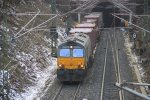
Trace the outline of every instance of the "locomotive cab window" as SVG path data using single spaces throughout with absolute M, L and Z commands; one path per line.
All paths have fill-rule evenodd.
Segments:
M 60 49 L 60 56 L 63 57 L 70 57 L 70 49 Z
M 84 51 L 83 53 L 83 49 L 73 49 L 73 57 L 83 57 Z

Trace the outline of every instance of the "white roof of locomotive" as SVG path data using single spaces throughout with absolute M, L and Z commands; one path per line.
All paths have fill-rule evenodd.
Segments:
M 75 33 L 77 34 L 73 34 L 69 36 L 61 43 L 59 45 L 63 44 L 67 42 L 72 41 L 77 43 L 85 47 L 88 45 L 89 45 L 90 39 L 88 35 L 81 33 Z
M 73 33 L 87 33 L 92 32 L 93 28 L 70 28 L 72 29 L 68 32 Z
M 78 24 L 74 27 L 95 27 L 97 25 L 94 23 L 80 23 L 82 24 Z

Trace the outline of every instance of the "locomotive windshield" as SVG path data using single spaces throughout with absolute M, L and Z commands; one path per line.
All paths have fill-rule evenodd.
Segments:
M 70 49 L 60 49 L 60 56 L 63 57 L 70 57 Z
M 73 49 L 73 57 L 83 57 L 83 49 Z
M 59 49 L 59 53 L 58 53 L 60 57 L 84 57 L 84 49 L 79 46 L 64 46 Z

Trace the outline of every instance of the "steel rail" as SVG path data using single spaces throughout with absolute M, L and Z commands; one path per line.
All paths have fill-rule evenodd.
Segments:
M 118 46 L 117 48 L 118 44 L 118 40 L 116 36 L 116 31 L 114 27 L 114 33 L 115 47 L 116 56 L 117 68 L 117 72 L 118 78 L 118 82 L 121 83 L 121 79 L 120 68 L 119 60 L 118 51 Z M 124 100 L 124 93 L 121 89 L 119 92 L 120 100 Z
M 112 43 L 113 43 L 113 42 L 109 33 L 108 37 L 109 38 L 112 50 L 114 62 L 115 67 L 116 77 L 117 82 L 121 82 L 120 69 L 119 61 L 118 56 L 117 42 L 115 31 L 115 29 L 113 33 L 115 34 L 112 34 L 112 38 L 114 39 L 114 47 Z M 122 90 L 121 92 L 120 90 L 119 95 L 120 100 L 124 100 L 124 94 Z
M 62 89 L 63 85 L 62 83 L 56 94 L 52 100 L 56 100 L 60 93 Z
M 112 49 L 113 59 L 114 60 L 115 71 L 116 73 L 115 74 L 116 74 L 116 79 L 118 83 L 118 75 L 117 75 L 117 64 L 116 63 L 114 51 L 115 52 L 114 48 L 113 48 L 112 40 L 110 34 L 108 36 L 110 41 L 110 44 Z M 112 35 L 113 35 L 113 34 Z M 113 37 L 113 36 L 112 37 Z
M 103 75 L 101 88 L 100 100 L 103 100 L 103 96 L 104 88 L 105 77 L 106 67 L 107 58 L 108 50 L 108 39 L 107 42 L 105 57 L 104 66 Z
M 80 83 L 77 88 L 75 92 L 74 96 L 72 100 L 76 100 L 77 95 L 79 90 L 81 86 L 81 83 Z
M 63 83 L 60 87 L 52 100 L 57 100 L 57 98 L 60 94 L 61 91 L 63 87 Z M 79 90 L 81 86 L 81 82 L 77 87 L 77 88 L 74 93 L 73 99 L 71 100 L 76 100 L 77 95 Z

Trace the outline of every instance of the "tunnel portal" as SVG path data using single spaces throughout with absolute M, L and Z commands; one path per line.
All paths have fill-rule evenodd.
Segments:
M 109 2 L 102 2 L 97 5 L 96 6 L 96 7 L 92 9 L 92 12 L 102 12 L 103 14 L 103 20 L 104 26 L 105 28 L 114 27 L 118 27 L 122 26 L 121 20 L 117 18 L 116 18 L 111 14 L 114 13 L 119 13 L 119 8 L 115 7 L 113 3 Z

